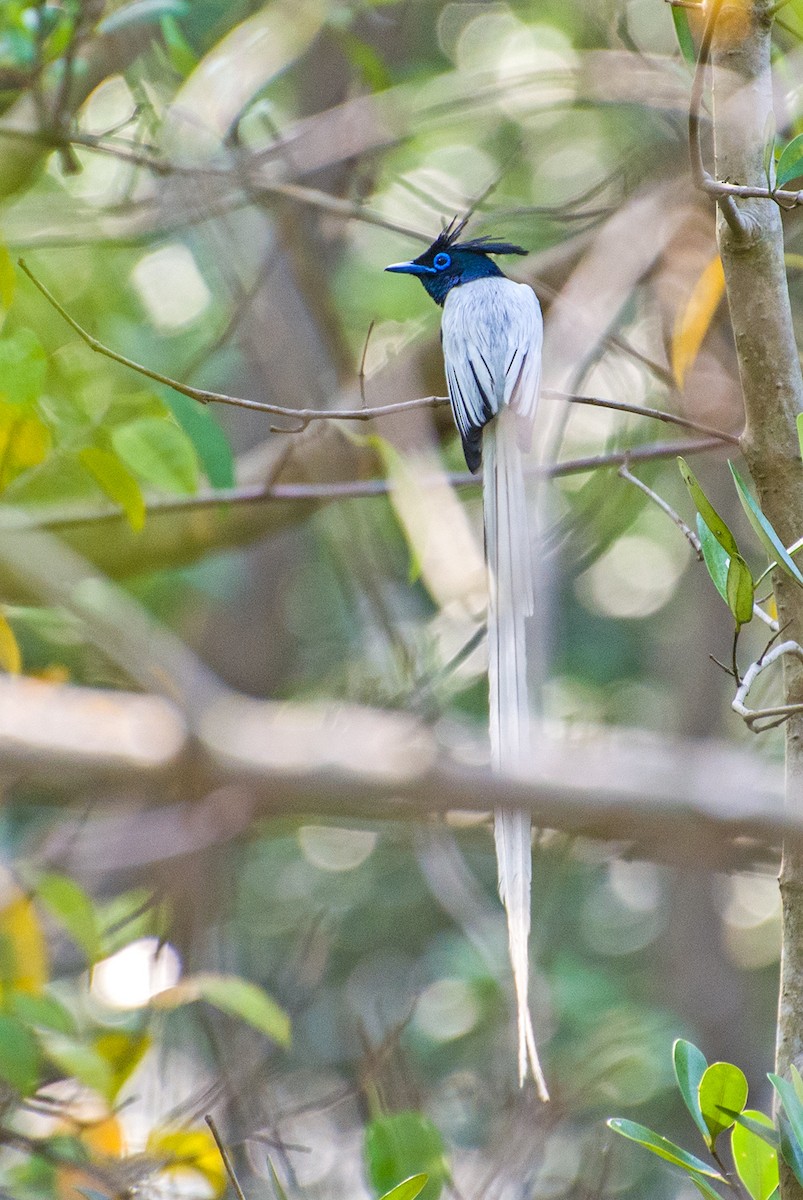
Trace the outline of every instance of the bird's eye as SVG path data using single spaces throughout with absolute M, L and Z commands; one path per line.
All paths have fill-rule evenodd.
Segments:
M 450 256 L 445 253 L 441 252 L 436 254 L 433 260 L 434 267 L 439 270 L 444 270 L 450 266 L 451 262 Z

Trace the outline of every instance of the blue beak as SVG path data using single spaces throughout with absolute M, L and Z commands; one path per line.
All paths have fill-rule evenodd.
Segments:
M 417 263 L 412 261 L 388 265 L 384 271 L 395 273 L 403 273 L 420 276 L 432 273 L 434 273 L 434 269 Z

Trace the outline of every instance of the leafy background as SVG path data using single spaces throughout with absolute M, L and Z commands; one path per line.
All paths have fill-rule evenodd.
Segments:
M 671 411 L 737 433 L 742 415 L 709 206 L 693 194 L 687 171 L 686 125 L 696 14 L 651 0 L 505 3 L 163 2 L 31 4 L 0 2 L 0 231 L 0 488 L 3 504 L 86 556 L 183 639 L 228 684 L 256 697 L 362 703 L 416 712 L 451 739 L 479 735 L 486 717 L 476 589 L 481 552 L 476 489 L 429 498 L 420 476 L 463 467 L 447 413 L 424 410 L 361 428 L 314 424 L 300 433 L 273 433 L 264 414 L 198 403 L 92 352 L 15 266 L 19 256 L 76 320 L 117 352 L 188 384 L 294 408 L 357 407 L 361 361 L 368 404 L 443 393 L 435 309 L 420 288 L 381 273 L 425 240 L 484 193 L 473 223 L 529 248 L 516 273 L 536 286 L 548 316 L 547 385 Z M 505 935 L 487 822 L 358 821 L 263 819 L 238 838 L 172 859 L 135 788 L 89 788 L 78 778 L 33 788 L 22 774 L 8 781 L 2 827 L 6 873 L 0 947 L 0 1171 L 13 1196 L 116 1195 L 133 1179 L 154 1193 L 220 1194 L 226 1179 L 203 1115 L 215 1113 L 247 1190 L 376 1196 L 417 1171 L 429 1175 L 424 1195 L 686 1196 L 684 1180 L 609 1135 L 604 1118 L 638 1119 L 683 1142 L 692 1130 L 673 1089 L 671 1042 L 680 1035 L 745 1069 L 754 1108 L 768 1108 L 780 915 L 772 878 L 638 862 L 612 849 L 545 833 L 536 848 L 533 1001 L 555 1100 L 546 1112 L 515 1086 Z M 677 528 L 611 469 L 566 474 L 549 488 L 549 619 L 542 687 L 544 719 L 571 739 L 620 728 L 632 742 L 691 737 L 711 755 L 723 738 L 777 764 L 779 735 L 754 740 L 730 712 L 731 682 L 708 658 L 730 659 L 733 619 Z M 2 667 L 45 681 L 130 689 L 133 680 L 76 618 L 3 580 Z M 564 461 L 669 439 L 641 417 L 558 405 L 553 449 Z M 209 489 L 365 479 L 391 476 L 396 496 L 322 503 L 200 504 Z M 779 178 L 801 169 L 796 83 L 803 4 L 790 0 L 777 29 L 777 70 L 789 97 L 776 134 Z M 693 471 L 757 577 L 766 561 L 741 510 L 722 453 L 695 457 Z M 640 465 L 637 474 L 693 523 L 694 509 L 673 460 Z M 801 250 L 794 216 L 787 227 L 790 286 L 799 309 Z M 759 654 L 767 634 L 754 620 L 740 637 L 744 663 Z M 191 807 L 198 797 L 191 778 L 166 801 Z

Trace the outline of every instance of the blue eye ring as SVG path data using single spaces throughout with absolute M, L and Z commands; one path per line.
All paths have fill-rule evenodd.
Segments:
M 446 270 L 451 264 L 451 257 L 447 254 L 443 252 L 439 252 L 433 259 L 433 266 L 438 270 Z

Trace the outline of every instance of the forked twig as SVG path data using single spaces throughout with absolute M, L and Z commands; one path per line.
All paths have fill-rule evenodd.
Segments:
M 741 717 L 752 732 L 759 733 L 780 725 L 790 717 L 803 712 L 803 703 L 788 704 L 757 709 L 750 709 L 746 702 L 750 689 L 760 674 L 784 655 L 790 655 L 803 662 L 803 648 L 796 642 L 791 640 L 782 643 L 764 654 L 747 669 L 731 704 L 732 709 Z

